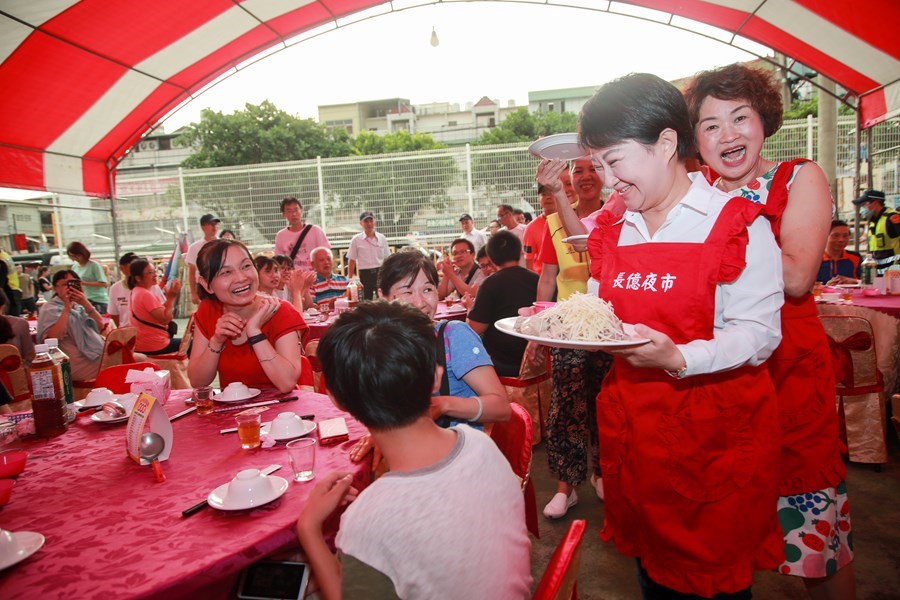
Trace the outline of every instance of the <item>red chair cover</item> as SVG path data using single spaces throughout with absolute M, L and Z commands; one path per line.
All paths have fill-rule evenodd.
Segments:
M 125 343 L 115 340 L 111 341 L 107 346 L 107 354 L 112 355 L 120 351 L 122 352 L 122 363 L 134 363 L 134 358 L 133 351 L 135 346 L 136 338 L 131 338 Z
M 586 528 L 586 520 L 574 520 L 554 552 L 533 596 L 533 600 L 559 600 L 573 598 L 577 598 L 577 577 L 580 566 L 580 550 Z
M 22 360 L 20 356 L 16 355 L 9 355 L 0 360 L 0 370 L 6 372 L 10 372 L 18 370 L 22 365 Z
M 532 459 L 532 438 L 533 434 L 531 416 L 523 406 L 515 403 L 510 403 L 511 413 L 510 420 L 506 422 L 499 422 L 492 424 L 490 436 L 509 462 L 514 472 L 523 482 L 523 490 L 525 498 L 526 523 L 529 531 L 538 538 L 540 537 L 537 515 L 536 495 L 530 476 L 530 471 Z
M 298 385 L 302 388 L 306 387 L 309 390 L 313 392 L 315 385 L 313 370 L 310 359 L 305 356 L 301 356 L 301 373 L 298 379 Z
M 149 368 L 155 371 L 161 370 L 159 366 L 151 362 L 136 363 L 117 365 L 105 368 L 99 372 L 97 377 L 94 382 L 94 387 L 99 388 L 103 387 L 108 389 L 115 394 L 122 394 L 129 393 L 131 384 L 125 382 L 125 378 L 129 369 L 142 370 Z

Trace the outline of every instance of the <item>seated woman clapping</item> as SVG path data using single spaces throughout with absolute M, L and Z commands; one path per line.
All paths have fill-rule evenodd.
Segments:
M 259 275 L 248 250 L 240 241 L 220 239 L 206 243 L 197 257 L 198 291 L 201 301 L 195 316 L 196 325 L 188 373 L 192 387 L 209 385 L 218 373 L 220 386 L 224 388 L 228 383 L 239 381 L 251 387 L 275 387 L 284 393 L 295 388 L 301 371 L 300 335 L 306 325 L 299 312 L 287 302 L 259 293 Z

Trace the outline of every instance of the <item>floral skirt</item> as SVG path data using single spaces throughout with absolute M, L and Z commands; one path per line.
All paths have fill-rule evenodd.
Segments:
M 786 560 L 778 568 L 779 573 L 807 578 L 820 578 L 830 576 L 853 560 L 852 534 L 846 484 L 842 481 L 838 486 L 807 493 L 778 497 L 778 516 L 784 535 Z

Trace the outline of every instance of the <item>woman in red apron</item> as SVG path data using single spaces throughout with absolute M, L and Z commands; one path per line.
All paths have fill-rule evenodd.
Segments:
M 773 569 L 784 558 L 776 514 L 779 448 L 775 392 L 763 362 L 780 342 L 778 312 L 782 302 L 780 256 L 768 223 L 758 216 L 762 208 L 740 199 L 729 199 L 697 174 L 688 175 L 684 163 L 691 149 L 692 132 L 683 98 L 674 86 L 652 75 L 634 74 L 604 85 L 584 107 L 581 117 L 581 140 L 604 171 L 605 181 L 621 195 L 627 210 L 621 218 L 602 212 L 588 242 L 593 276 L 600 281 L 600 296 L 612 302 L 622 321 L 638 324 L 636 333 L 651 340 L 650 344 L 611 352 L 616 358 L 597 401 L 601 461 L 606 491 L 603 539 L 614 542 L 621 553 L 638 558 L 639 578 L 645 598 L 703 597 L 748 598 L 754 569 Z
M 778 394 L 782 449 L 778 513 L 785 539 L 785 562 L 778 568 L 781 573 L 803 577 L 813 598 L 855 598 L 849 511 L 835 397 L 835 387 L 828 343 L 811 294 L 832 219 L 832 200 L 824 174 L 815 163 L 802 159 L 781 163 L 770 162 L 759 155 L 764 141 L 781 127 L 782 107 L 780 91 L 768 73 L 738 64 L 699 74 L 685 93 L 695 130 L 696 143 L 704 161 L 720 175 L 714 184 L 726 193 L 762 204 L 783 252 L 785 303 L 781 311 L 783 341 L 766 364 Z

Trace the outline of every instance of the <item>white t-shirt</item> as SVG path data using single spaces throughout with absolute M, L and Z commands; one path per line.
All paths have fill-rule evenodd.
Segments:
M 366 236 L 365 231 L 354 236 L 351 240 L 346 258 L 357 261 L 357 270 L 379 268 L 390 253 L 386 237 L 382 234 L 376 231 L 374 234 L 374 239 Z
M 130 308 L 130 290 L 126 288 L 123 281 L 117 281 L 110 287 L 107 313 L 111 316 L 119 316 L 119 327 L 129 326 L 131 313 Z M 158 286 L 154 286 L 150 289 L 154 296 L 164 303 L 166 299 L 164 291 Z
M 196 241 L 190 245 L 184 259 L 187 264 L 191 265 L 196 267 L 196 263 L 199 252 L 206 243 L 211 240 L 199 239 L 201 240 Z
M 458 434 L 456 445 L 447 456 L 430 467 L 410 472 L 388 472 L 363 491 L 344 513 L 335 543 L 344 555 L 349 555 L 390 578 L 400 598 L 440 598 L 446 600 L 481 598 L 530 598 L 530 542 L 525 524 L 524 499 L 519 482 L 506 459 L 488 436 L 465 425 L 450 428 Z

